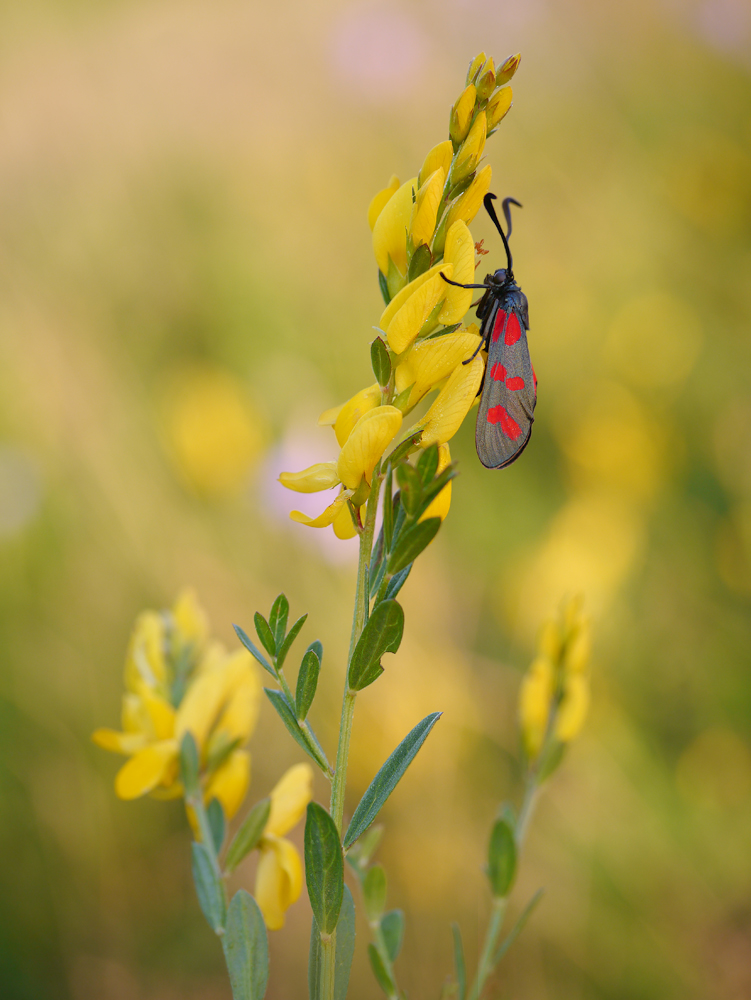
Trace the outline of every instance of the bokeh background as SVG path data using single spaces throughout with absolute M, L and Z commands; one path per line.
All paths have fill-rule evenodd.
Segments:
M 11 1000 L 229 1000 L 221 954 L 193 899 L 185 825 L 178 803 L 116 801 L 111 785 L 118 761 L 89 743 L 93 727 L 117 724 L 124 646 L 138 610 L 169 605 L 182 584 L 193 584 L 226 642 L 282 589 L 326 649 L 322 690 L 312 717 L 324 740 L 333 741 L 354 576 L 353 547 L 287 521 L 296 498 L 275 485 L 276 473 L 331 456 L 333 437 L 316 416 L 371 381 L 367 345 L 382 308 L 365 216 L 369 200 L 394 172 L 405 180 L 446 132 L 449 111 L 473 54 L 523 52 L 512 111 L 487 146 L 497 193 L 520 199 L 513 238 L 517 274 L 530 300 L 531 346 L 540 386 L 535 436 L 520 462 L 500 473 L 483 471 L 474 453 L 471 419 L 451 445 L 461 471 L 449 520 L 403 592 L 408 637 L 383 679 L 358 702 L 350 810 L 388 751 L 429 710 L 446 714 L 385 811 L 389 902 L 408 911 L 407 943 L 397 968 L 412 998 L 437 997 L 449 967 L 450 919 L 461 921 L 469 954 L 476 954 L 488 904 L 481 866 L 497 802 L 519 795 L 514 701 L 542 619 L 568 594 L 583 591 L 595 628 L 592 717 L 541 801 L 518 885 L 516 909 L 541 885 L 546 898 L 496 980 L 499 997 L 542 1000 L 740 1000 L 751 997 L 751 329 L 751 12 L 747 0 L 517 0 L 241 3 L 231 0 L 29 0 L 0 9 L 0 629 L 0 995 Z M 304 996 L 309 912 L 303 899 L 273 940 L 271 1000 Z M 266 706 L 253 744 L 255 801 L 300 757 Z M 380 995 L 360 952 L 351 994 L 364 1000 Z M 483 218 L 472 229 L 501 265 L 499 241 Z

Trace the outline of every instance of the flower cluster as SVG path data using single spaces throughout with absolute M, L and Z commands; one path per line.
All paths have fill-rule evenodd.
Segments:
M 533 762 L 539 758 L 549 742 L 556 750 L 575 738 L 582 728 L 589 704 L 589 685 L 588 668 L 591 644 L 589 622 L 582 612 L 582 600 L 577 596 L 566 603 L 558 620 L 550 620 L 543 626 L 537 655 L 522 683 L 519 709 L 523 742 L 529 760 Z
M 341 450 L 336 462 L 318 463 L 299 473 L 281 473 L 280 482 L 294 491 L 313 492 L 339 487 L 338 496 L 315 519 L 293 510 L 291 518 L 312 527 L 332 527 L 338 538 L 353 537 L 362 527 L 360 509 L 369 496 L 374 471 L 396 437 L 412 438 L 411 449 L 439 445 L 441 469 L 450 464 L 449 443 L 474 403 L 483 377 L 485 361 L 477 325 L 460 326 L 472 302 L 472 291 L 449 284 L 444 278 L 466 285 L 475 282 L 475 246 L 469 227 L 491 185 L 491 165 L 479 166 L 485 144 L 511 106 L 512 90 L 507 84 L 518 67 L 520 56 L 511 56 L 498 68 L 483 52 L 471 62 L 465 88 L 450 110 L 449 137 L 429 151 L 418 174 L 401 184 L 396 177 L 372 199 L 368 213 L 381 290 L 386 304 L 378 325 L 381 336 L 373 342 L 371 353 L 376 382 L 358 393 L 341 406 L 322 413 L 318 423 L 332 426 Z M 440 391 L 424 415 L 405 429 L 403 420 L 426 395 L 436 389 Z M 445 517 L 451 499 L 448 485 L 429 515 Z

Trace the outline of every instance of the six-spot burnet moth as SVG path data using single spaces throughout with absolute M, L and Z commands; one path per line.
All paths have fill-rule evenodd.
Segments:
M 478 351 L 484 346 L 488 354 L 476 426 L 476 448 L 480 460 L 485 467 L 493 469 L 503 468 L 517 459 L 530 439 L 536 401 L 537 381 L 530 360 L 526 332 L 529 328 L 527 299 L 514 279 L 508 239 L 511 233 L 510 204 L 521 205 L 510 197 L 502 202 L 508 233 L 504 234 L 492 203 L 496 196 L 488 193 L 484 199 L 484 205 L 502 238 L 507 257 L 507 268 L 501 268 L 486 277 L 483 284 L 467 284 L 459 287 L 484 289 L 485 293 L 478 304 L 476 314 L 481 323 L 480 333 L 482 338 Z M 460 285 L 445 278 L 449 284 Z

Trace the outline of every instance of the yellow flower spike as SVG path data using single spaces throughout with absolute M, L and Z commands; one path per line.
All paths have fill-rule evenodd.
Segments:
M 566 652 L 564 668 L 568 674 L 584 674 L 589 664 L 591 652 L 591 635 L 588 621 L 584 621 L 578 631 L 572 639 Z
M 540 657 L 534 661 L 522 682 L 520 690 L 519 709 L 520 722 L 523 741 L 528 756 L 532 759 L 536 757 L 542 747 L 547 728 L 554 692 L 555 682 L 553 666 L 547 658 Z
M 342 540 L 347 540 L 358 534 L 348 505 L 343 505 L 336 515 L 332 523 L 333 530 L 336 537 Z
M 225 744 L 239 741 L 243 744 L 248 741 L 255 729 L 260 708 L 262 685 L 254 660 L 246 650 L 242 649 L 230 655 L 225 666 L 231 678 L 234 672 L 235 681 L 231 688 L 231 693 L 224 709 L 216 724 L 215 733 Z M 213 735 L 210 746 L 214 740 Z
M 335 462 L 316 463 L 299 473 L 282 472 L 279 477 L 279 482 L 288 489 L 303 493 L 312 493 L 332 488 L 339 483 Z
M 405 353 L 395 371 L 395 385 L 397 393 L 402 393 L 408 386 L 413 386 L 408 403 L 410 409 L 432 388 L 448 376 L 472 356 L 481 341 L 476 325 L 472 324 L 468 329 L 436 338 L 422 341 Z
M 175 737 L 179 743 L 186 732 L 191 732 L 200 750 L 206 746 L 208 736 L 222 714 L 253 670 L 250 657 L 242 651 L 224 659 L 220 666 L 202 670 L 190 685 L 178 708 L 175 723 Z
M 382 393 L 378 382 L 360 391 L 343 405 L 334 423 L 334 429 L 340 448 L 344 445 L 355 425 L 364 414 L 381 403 Z
M 486 53 L 481 52 L 471 62 L 467 75 L 466 82 L 469 83 L 474 83 L 480 71 L 484 65 L 487 59 Z
M 354 493 L 354 489 L 348 489 L 342 491 L 332 503 L 316 518 L 312 518 L 300 511 L 292 510 L 289 515 L 292 520 L 310 527 L 318 528 L 322 528 L 330 526 L 340 512 L 343 506 L 346 502 Z
M 557 621 L 550 619 L 543 624 L 540 635 L 538 646 L 540 653 L 553 663 L 558 663 L 561 655 L 563 643 L 560 626 Z
M 446 176 L 442 167 L 438 167 L 426 181 L 417 194 L 411 215 L 409 231 L 414 247 L 424 244 L 429 244 L 434 234 L 438 209 L 441 199 Z
M 192 643 L 198 650 L 206 643 L 209 632 L 208 620 L 205 612 L 198 601 L 195 589 L 187 587 L 183 589 L 178 595 L 172 609 L 172 614 L 179 637 L 184 643 Z
M 377 193 L 371 201 L 368 210 L 368 221 L 371 231 L 373 230 L 378 217 L 387 203 L 398 189 L 400 185 L 400 181 L 396 175 L 392 175 L 388 186 Z
M 439 268 L 435 269 L 433 275 L 427 280 L 421 283 L 415 292 L 407 298 L 393 316 L 386 330 L 389 345 L 396 354 L 402 354 L 417 337 L 423 325 L 434 309 L 446 296 L 447 291 L 450 287 L 441 276 L 442 272 L 446 278 L 453 278 L 453 264 L 445 263 Z
M 313 770 L 307 763 L 300 763 L 289 768 L 270 792 L 271 807 L 264 831 L 264 835 L 282 836 L 288 832 L 301 820 L 312 797 Z
M 250 754 L 244 750 L 237 749 L 231 753 L 223 763 L 218 767 L 209 780 L 204 793 L 204 800 L 207 805 L 215 798 L 219 800 L 227 820 L 231 819 L 236 814 L 244 799 L 250 782 Z
M 144 682 L 140 680 L 137 691 L 137 695 L 141 700 L 149 721 L 149 734 L 153 739 L 160 740 L 170 739 L 174 736 L 176 712 L 172 705 Z
M 496 80 L 494 63 L 491 57 L 484 66 L 476 84 L 478 100 L 486 100 L 492 93 L 496 86 Z
M 590 699 L 588 679 L 580 674 L 573 674 L 565 679 L 563 697 L 557 713 L 555 725 L 555 736 L 562 742 L 568 742 L 574 739 L 580 732 L 586 717 Z
M 412 196 L 417 187 L 417 178 L 413 177 L 402 185 L 386 203 L 376 220 L 373 231 L 373 249 L 379 269 L 384 275 L 388 275 L 390 258 L 401 275 L 406 274 L 407 266 L 406 232 L 410 221 L 413 205 Z
M 481 382 L 484 369 L 484 361 L 479 353 L 471 363 L 465 366 L 460 364 L 453 372 L 426 414 L 416 426 L 422 428 L 420 447 L 426 448 L 434 443 L 441 444 L 450 440 L 456 432 L 473 404 Z
M 476 101 L 477 93 L 474 84 L 469 84 L 457 100 L 451 110 L 449 134 L 452 142 L 456 144 L 460 143 L 466 138 L 470 128 L 470 124 Z
M 472 236 L 464 220 L 458 220 L 448 229 L 444 252 L 444 260 L 453 264 L 453 280 L 463 284 L 473 283 L 475 276 L 475 251 Z M 439 323 L 450 325 L 460 321 L 469 309 L 472 302 L 473 290 L 448 285 L 444 306 L 438 316 Z
M 126 656 L 125 675 L 126 686 L 130 691 L 135 691 L 139 678 L 154 687 L 166 683 L 167 671 L 165 656 L 165 626 L 163 617 L 154 611 L 145 611 L 138 616 L 130 640 Z
M 254 895 L 269 930 L 279 930 L 284 926 L 286 910 L 299 898 L 302 889 L 303 875 L 302 866 L 298 853 L 290 841 L 275 837 L 263 837 L 260 846 L 260 856 L 257 869 Z
M 447 515 L 450 509 L 452 484 L 450 481 L 439 493 L 431 503 L 420 518 L 420 521 L 433 517 L 440 517 L 442 521 Z M 437 475 L 444 471 L 451 463 L 450 449 L 448 443 L 439 445 Z
M 520 53 L 508 57 L 496 72 L 496 86 L 501 86 L 509 81 L 514 75 L 519 65 L 521 57 Z
M 484 149 L 487 132 L 487 120 L 485 114 L 479 114 L 475 120 L 466 138 L 458 152 L 451 171 L 451 179 L 452 185 L 459 182 L 471 174 L 475 169 Z
M 487 126 L 488 132 L 495 128 L 508 112 L 512 104 L 513 93 L 511 87 L 505 87 L 496 94 L 489 102 L 486 109 Z
M 488 164 L 478 172 L 467 190 L 452 204 L 447 217 L 447 228 L 451 228 L 455 222 L 460 220 L 468 224 L 473 220 L 483 202 L 484 197 L 489 191 L 492 175 L 492 167 Z
M 438 168 L 442 168 L 446 176 L 450 167 L 453 156 L 453 146 L 450 140 L 445 140 L 432 148 L 425 159 L 418 175 L 418 184 L 421 188 L 425 182 Z
M 161 784 L 168 785 L 177 780 L 178 772 L 178 742 L 172 739 L 153 743 L 134 754 L 118 773 L 115 780 L 115 790 L 118 797 L 124 800 L 130 800 L 142 796 Z
M 441 261 L 413 280 L 396 294 L 381 315 L 379 322 L 380 329 L 386 331 L 395 315 L 412 295 L 424 284 L 438 274 L 444 267 L 445 262 Z
M 401 411 L 391 405 L 383 405 L 364 414 L 355 426 L 341 451 L 338 462 L 338 470 L 341 481 L 347 489 L 356 490 L 359 486 L 363 477 L 370 483 L 374 466 L 401 427 L 403 417 Z

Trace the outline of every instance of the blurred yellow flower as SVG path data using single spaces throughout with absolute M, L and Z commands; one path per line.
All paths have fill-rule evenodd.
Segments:
M 427 179 L 417 194 L 412 211 L 409 229 L 410 236 L 415 247 L 430 243 L 435 229 L 437 214 L 443 191 L 445 180 L 445 171 L 440 165 Z
M 396 175 L 392 175 L 388 186 L 377 193 L 371 201 L 368 211 L 368 221 L 371 231 L 373 230 L 377 219 L 386 204 L 398 189 L 400 185 L 399 179 Z

